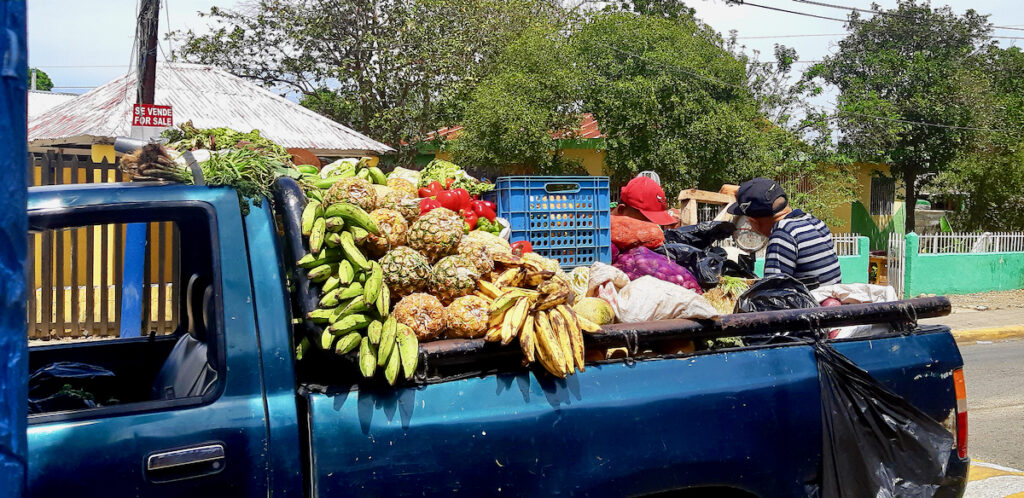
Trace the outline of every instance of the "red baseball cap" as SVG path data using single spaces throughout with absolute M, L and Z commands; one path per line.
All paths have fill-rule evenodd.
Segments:
M 673 225 L 679 221 L 668 213 L 668 207 L 664 190 L 653 179 L 645 177 L 635 177 L 625 186 L 621 188 L 620 195 L 621 202 L 640 211 L 650 221 L 659 225 Z

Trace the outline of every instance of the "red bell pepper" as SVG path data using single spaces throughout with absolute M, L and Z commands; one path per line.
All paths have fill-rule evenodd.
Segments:
M 437 194 L 436 199 L 440 202 L 441 206 L 451 210 L 457 212 L 461 209 L 461 201 L 456 192 L 448 190 L 442 190 Z
M 520 255 L 527 253 L 533 252 L 532 244 L 529 241 L 524 240 L 511 243 L 511 247 L 513 254 Z
M 492 211 L 496 213 L 497 211 L 497 206 L 495 202 L 484 200 L 480 200 L 479 202 L 483 203 Z
M 469 193 L 466 189 L 460 188 L 456 188 L 449 191 L 454 192 L 458 197 L 459 203 L 459 210 L 472 210 L 471 199 Z
M 453 178 L 447 178 L 446 181 L 444 188 L 446 190 L 451 189 L 451 185 L 453 184 L 454 180 Z
M 442 206 L 440 202 L 435 199 L 425 198 L 420 201 L 420 214 L 421 216 L 429 212 L 434 209 Z
M 476 228 L 479 218 L 477 214 L 470 210 L 460 210 L 459 212 L 462 216 L 464 220 L 468 225 L 470 230 L 474 230 Z
M 486 218 L 488 221 L 493 222 L 496 217 L 496 213 L 488 207 L 484 201 L 472 201 L 473 212 L 477 214 L 478 216 Z
M 439 194 L 443 189 L 439 181 L 433 181 L 425 187 L 421 187 L 418 191 L 418 197 L 423 198 L 433 197 Z

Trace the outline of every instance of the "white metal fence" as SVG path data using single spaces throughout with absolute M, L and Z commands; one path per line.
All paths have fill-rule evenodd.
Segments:
M 904 288 L 905 244 L 905 238 L 903 234 L 897 233 L 890 233 L 888 241 L 888 247 L 886 263 L 886 274 L 887 284 L 891 286 L 895 289 L 897 296 L 903 298 Z
M 986 232 L 982 233 L 948 233 L 919 235 L 919 254 L 952 254 L 975 253 L 1012 252 L 1024 252 L 1024 232 Z
M 858 250 L 858 238 L 861 234 L 853 233 L 835 233 L 833 237 L 834 246 L 838 256 L 855 256 L 859 255 Z M 735 244 L 730 237 L 715 244 L 720 247 L 735 247 Z M 765 258 L 765 249 L 763 248 L 757 252 L 757 258 Z

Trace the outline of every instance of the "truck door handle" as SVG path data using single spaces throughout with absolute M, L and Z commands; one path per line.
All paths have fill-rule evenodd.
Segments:
M 220 443 L 213 443 L 150 454 L 146 459 L 146 468 L 151 480 L 159 482 L 206 475 L 218 472 L 224 467 L 225 453 L 225 446 Z

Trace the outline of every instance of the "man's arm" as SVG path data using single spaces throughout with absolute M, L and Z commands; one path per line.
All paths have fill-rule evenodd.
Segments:
M 775 231 L 772 235 L 767 245 L 766 250 L 764 275 L 779 274 L 794 275 L 798 256 L 796 239 L 788 233 L 781 231 Z

